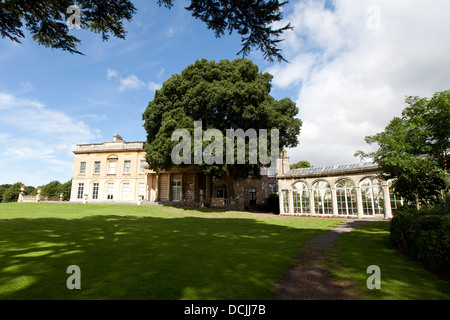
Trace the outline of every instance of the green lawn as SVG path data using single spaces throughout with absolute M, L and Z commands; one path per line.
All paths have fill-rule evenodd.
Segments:
M 389 239 L 389 222 L 384 222 L 370 223 L 340 237 L 334 246 L 328 252 L 328 256 L 331 262 L 328 267 L 338 279 L 356 284 L 355 290 L 358 299 L 397 300 L 450 300 L 450 283 L 440 279 L 432 273 L 424 269 L 421 265 L 401 254 L 393 248 Z M 370 265 L 376 265 L 380 267 L 381 281 L 381 289 L 368 290 L 366 282 L 371 275 L 365 272 Z M 343 268 L 337 268 L 335 262 L 339 263 Z
M 342 220 L 292 217 L 281 217 L 269 214 L 254 214 L 242 212 L 207 212 L 196 210 L 186 210 L 160 206 L 148 206 L 52 203 L 12 203 L 0 205 L 0 299 L 263 299 L 267 299 L 283 272 L 303 245 L 312 237 L 339 224 Z M 69 265 L 78 265 L 81 271 L 81 290 L 69 290 L 65 284 L 69 275 L 66 271 Z

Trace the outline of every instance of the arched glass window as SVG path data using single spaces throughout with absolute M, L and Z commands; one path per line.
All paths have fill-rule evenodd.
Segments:
M 332 194 L 330 186 L 328 182 L 324 181 L 317 181 L 312 185 L 314 197 L 315 213 L 318 214 L 333 214 L 332 199 Z
M 404 201 L 401 196 L 397 196 L 392 186 L 393 184 L 393 180 L 389 180 L 388 182 L 390 199 L 391 209 L 394 210 L 399 208 L 402 206 L 403 206 Z
M 336 191 L 337 203 L 338 215 L 357 215 L 357 203 L 356 190 L 354 184 L 351 180 L 347 179 L 341 179 L 335 183 Z
M 360 181 L 363 209 L 363 214 L 372 216 L 376 214 L 384 214 L 383 196 L 383 192 L 380 180 L 373 177 L 369 177 L 364 179 Z
M 302 214 L 309 213 L 310 211 L 310 199 L 308 190 L 307 185 L 303 182 L 298 182 L 293 185 L 293 201 L 294 213 L 298 213 Z

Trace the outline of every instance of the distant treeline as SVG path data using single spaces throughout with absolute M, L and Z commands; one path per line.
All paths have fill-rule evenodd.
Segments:
M 71 189 L 72 179 L 63 184 L 56 180 L 44 185 L 36 188 L 32 186 L 26 186 L 24 190 L 24 195 L 37 195 L 38 189 L 41 189 L 41 195 L 46 196 L 50 198 L 60 198 L 60 194 L 63 193 L 63 201 L 69 201 Z M 19 182 L 12 184 L 6 184 L 0 185 L 0 202 L 16 202 L 19 196 L 21 187 L 25 184 Z

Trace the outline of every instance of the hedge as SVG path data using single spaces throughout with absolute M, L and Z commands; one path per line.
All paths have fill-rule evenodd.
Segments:
M 403 209 L 396 212 L 391 222 L 390 229 L 390 238 L 394 246 L 407 255 L 416 260 L 422 263 L 446 277 L 450 276 L 450 211 L 449 206 L 435 206 L 437 207 L 426 208 L 419 210 L 412 208 Z

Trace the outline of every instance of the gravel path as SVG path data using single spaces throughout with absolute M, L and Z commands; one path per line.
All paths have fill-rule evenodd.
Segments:
M 334 229 L 329 230 L 318 236 L 310 240 L 302 249 L 306 249 L 306 253 L 302 251 L 296 258 L 297 263 L 289 267 L 281 280 L 276 286 L 275 292 L 270 299 L 273 300 L 339 300 L 348 299 L 352 297 L 350 292 L 351 284 L 334 281 L 328 270 L 322 267 L 325 260 L 325 251 L 332 246 L 337 238 L 343 233 L 348 232 L 368 222 L 368 220 L 349 220 Z

